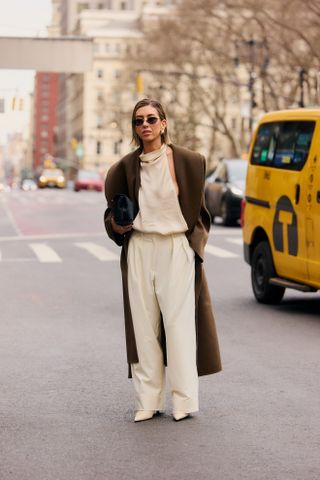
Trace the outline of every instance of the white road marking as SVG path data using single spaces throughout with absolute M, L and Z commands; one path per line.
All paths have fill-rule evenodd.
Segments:
M 226 238 L 227 242 L 235 244 L 242 246 L 243 244 L 243 239 L 241 238 Z
M 11 262 L 27 262 L 36 261 L 38 260 L 34 258 L 30 258 L 26 257 L 27 258 L 10 258 L 2 259 L 3 264 L 5 261 L 6 263 Z
M 40 262 L 45 263 L 55 263 L 62 262 L 62 260 L 56 252 L 50 247 L 44 243 L 33 243 L 29 244 L 30 247 L 34 252 Z
M 216 228 L 212 227 L 210 230 L 209 235 L 212 236 L 228 235 L 229 236 L 242 236 L 242 229 L 240 228 L 236 228 L 232 229 L 228 228 Z
M 75 245 L 86 250 L 101 261 L 109 261 L 118 260 L 119 256 L 115 254 L 106 248 L 92 242 L 81 242 L 79 243 L 75 243 Z
M 235 258 L 240 256 L 232 252 L 225 250 L 221 248 L 206 244 L 205 251 L 210 254 L 217 257 L 226 258 Z
M 8 203 L 4 204 L 3 203 L 3 208 L 11 224 L 16 232 L 18 236 L 22 235 L 22 233 L 19 228 L 7 204 Z
M 15 241 L 38 240 L 63 239 L 67 239 L 83 237 L 87 238 L 90 237 L 106 237 L 106 233 L 102 232 L 103 233 L 83 233 L 79 232 L 81 233 L 53 234 L 28 235 L 10 236 L 0 237 L 0 242 Z

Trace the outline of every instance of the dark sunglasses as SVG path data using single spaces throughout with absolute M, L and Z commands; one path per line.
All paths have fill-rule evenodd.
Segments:
M 134 124 L 136 127 L 141 126 L 143 125 L 145 121 L 149 124 L 151 125 L 156 124 L 159 119 L 159 117 L 151 116 L 150 117 L 144 118 L 135 118 L 134 120 Z

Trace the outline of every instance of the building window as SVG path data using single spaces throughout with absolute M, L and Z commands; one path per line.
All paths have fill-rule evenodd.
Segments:
M 97 141 L 96 144 L 96 154 L 99 155 L 102 153 L 102 148 L 101 141 Z
M 104 98 L 103 91 L 98 91 L 97 94 L 97 101 L 99 102 L 103 102 L 104 100 Z
M 117 79 L 121 78 L 121 70 L 117 69 L 114 71 L 114 78 Z
M 49 118 L 49 116 L 47 115 L 42 115 L 41 117 L 41 121 L 44 122 L 48 122 Z
M 97 115 L 96 120 L 96 128 L 100 129 L 101 127 L 102 129 L 103 123 L 103 119 L 102 115 Z
M 126 1 L 121 1 L 120 4 L 120 10 L 127 10 L 128 6 Z
M 40 134 L 42 138 L 47 138 L 48 136 L 48 131 L 44 130 L 42 130 Z
M 98 3 L 97 6 L 98 9 L 104 9 L 104 4 L 102 3 Z
M 110 51 L 110 44 L 109 43 L 105 43 L 105 51 L 108 52 Z
M 89 3 L 79 3 L 77 6 L 77 10 L 78 14 L 83 10 L 85 10 L 89 9 Z
M 119 141 L 114 142 L 114 153 L 115 155 L 119 155 L 120 153 L 120 146 L 122 142 L 121 140 Z
M 97 72 L 97 78 L 103 78 L 103 70 L 102 69 L 98 69 Z

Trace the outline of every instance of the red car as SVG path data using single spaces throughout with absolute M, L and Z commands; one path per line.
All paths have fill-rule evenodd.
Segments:
M 87 170 L 79 170 L 76 178 L 74 184 L 74 191 L 79 192 L 77 191 L 84 190 L 89 190 L 102 191 L 104 183 L 103 180 L 98 172 Z

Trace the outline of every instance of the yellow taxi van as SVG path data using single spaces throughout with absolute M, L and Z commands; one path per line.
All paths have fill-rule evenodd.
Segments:
M 242 208 L 242 220 L 245 261 L 251 265 L 251 280 L 253 292 L 258 302 L 265 303 L 280 303 L 287 287 L 306 292 L 317 291 L 320 287 L 320 109 L 297 109 L 268 113 L 260 120 L 252 139 L 249 153 L 245 195 Z

